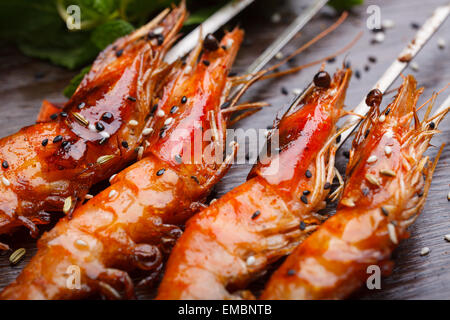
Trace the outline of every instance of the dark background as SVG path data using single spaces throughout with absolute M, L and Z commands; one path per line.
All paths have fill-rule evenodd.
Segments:
M 349 110 L 357 105 L 416 32 L 412 23 L 422 24 L 438 5 L 446 4 L 447 0 L 382 0 L 368 2 L 352 11 L 351 15 L 341 27 L 302 54 L 295 60 L 295 64 L 303 64 L 331 54 L 348 44 L 360 30 L 365 34 L 346 56 L 354 71 L 360 72 L 360 78 L 353 76 L 347 95 L 346 103 Z M 393 256 L 396 266 L 392 275 L 383 279 L 381 290 L 362 290 L 353 297 L 367 299 L 450 299 L 450 242 L 444 241 L 444 234 L 450 234 L 450 202 L 446 199 L 449 190 L 450 147 L 446 146 L 436 170 L 428 199 L 421 216 L 410 229 L 411 237 L 400 245 Z M 66 101 L 61 92 L 75 73 L 56 67 L 44 62 L 23 56 L 13 47 L 0 45 L 0 136 L 6 136 L 34 122 L 43 98 L 56 102 Z M 282 18 L 279 23 L 274 23 L 258 10 L 236 19 L 230 27 L 238 23 L 246 30 L 246 40 L 235 63 L 235 72 L 243 71 L 311 1 L 295 0 L 285 0 L 275 6 Z M 236 125 L 241 128 L 264 128 L 271 125 L 279 109 L 285 109 L 294 96 L 291 90 L 304 88 L 318 70 L 318 65 L 285 78 L 265 81 L 254 86 L 243 100 L 266 101 L 272 105 Z M 420 85 L 426 88 L 419 104 L 430 97 L 433 91 L 438 91 L 450 82 L 450 37 L 450 20 L 446 22 L 414 60 L 419 66 L 418 72 L 407 67 L 405 74 L 413 73 Z M 10 266 L 8 261 L 9 253 L 0 253 L 0 290 L 16 277 L 35 252 L 35 241 L 30 239 L 24 230 L 13 237 L 6 239 L 13 249 L 24 247 L 28 249 L 25 258 L 17 266 Z M 282 52 L 289 53 L 328 26 L 337 18 L 333 10 L 325 7 Z M 367 5 L 375 4 L 381 7 L 381 20 L 392 19 L 396 25 L 385 32 L 385 42 L 376 44 L 370 43 L 375 34 L 366 27 Z M 244 181 L 252 164 L 234 166 L 214 191 L 216 196 L 220 196 Z M 450 137 L 450 116 L 440 124 L 441 133 L 432 142 L 436 147 L 448 142 Z M 341 173 L 345 172 L 346 159 L 341 153 L 349 148 L 348 142 L 338 153 L 337 166 Z M 325 70 L 332 72 L 343 63 L 344 55 L 328 65 Z M 153 294 L 148 290 L 138 289 L 140 298 L 150 298 Z M 438 38 L 444 38 L 447 45 L 443 50 L 437 47 Z M 429 247 L 432 251 L 426 256 L 419 256 L 422 247 Z M 442 103 L 448 94 L 448 90 L 438 97 L 437 102 Z M 428 153 L 433 159 L 437 152 L 437 148 L 430 148 Z M 383 105 L 391 101 L 394 94 L 385 96 Z M 288 96 L 281 93 L 282 86 L 289 90 Z M 367 61 L 369 56 L 377 57 L 375 63 Z M 401 82 L 397 81 L 391 88 L 396 88 Z M 371 70 L 363 70 L 367 64 Z M 257 151 L 251 148 L 249 153 Z

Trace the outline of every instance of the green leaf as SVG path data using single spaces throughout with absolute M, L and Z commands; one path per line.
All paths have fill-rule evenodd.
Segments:
M 76 46 L 66 48 L 53 46 L 52 47 L 44 46 L 37 46 L 31 43 L 23 42 L 18 43 L 20 50 L 25 54 L 32 57 L 48 60 L 57 65 L 65 67 L 69 69 L 76 69 L 92 61 L 98 53 L 98 49 L 91 41 L 87 41 Z
M 118 2 L 114 0 L 79 0 L 81 5 L 86 8 L 87 8 L 91 9 L 104 16 L 106 16 L 110 14 L 117 9 L 118 9 Z
M 134 30 L 134 27 L 129 23 L 123 20 L 111 20 L 95 28 L 91 36 L 91 41 L 96 45 L 98 49 L 102 50 L 118 38 L 128 34 Z
M 81 70 L 79 74 L 78 74 L 71 80 L 69 85 L 64 89 L 64 95 L 68 98 L 70 99 L 83 79 L 86 74 L 91 70 L 91 66 L 87 66 Z
M 328 2 L 328 4 L 337 10 L 340 11 L 350 10 L 352 7 L 363 4 L 364 0 L 332 0 Z

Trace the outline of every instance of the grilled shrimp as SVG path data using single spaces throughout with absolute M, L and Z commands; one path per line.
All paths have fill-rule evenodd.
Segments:
M 232 153 L 223 161 L 223 146 L 225 142 L 225 130 L 232 114 L 221 109 L 232 86 L 231 79 L 227 77 L 243 38 L 243 31 L 236 29 L 225 35 L 220 44 L 211 34 L 190 54 L 186 61 L 176 62 L 163 94 L 153 112 L 156 119 L 152 132 L 146 141 L 142 159 L 118 174 L 111 179 L 111 186 L 75 210 L 72 219 L 62 218 L 50 232 L 44 234 L 38 242 L 38 252 L 15 281 L 0 294 L 1 299 L 58 299 L 83 298 L 98 292 L 106 298 L 134 298 L 133 284 L 127 272 L 135 269 L 145 270 L 149 275 L 142 283 L 150 284 L 161 269 L 163 256 L 172 246 L 181 233 L 179 226 L 185 222 L 206 198 L 213 185 L 223 176 L 230 165 L 237 148 L 234 143 Z M 69 278 L 66 273 L 71 267 L 79 269 L 80 278 L 78 290 L 66 285 Z M 200 140 L 200 161 L 196 161 L 195 143 L 196 135 L 211 130 L 211 142 Z M 212 156 L 218 155 L 221 161 L 202 161 L 208 150 Z M 232 104 L 230 108 L 243 109 Z
M 34 237 L 38 235 L 37 225 L 49 223 L 52 212 L 64 212 L 70 215 L 78 203 L 83 200 L 89 188 L 95 183 L 105 179 L 123 167 L 137 156 L 134 150 L 141 142 L 141 133 L 147 122 L 149 112 L 171 67 L 163 63 L 163 57 L 174 41 L 177 33 L 183 23 L 186 13 L 184 2 L 179 7 L 164 11 L 151 22 L 129 35 L 117 40 L 100 54 L 74 94 L 61 111 L 52 115 L 47 121 L 41 117 L 53 107 L 49 102 L 45 103 L 37 124 L 26 127 L 14 134 L 0 140 L 0 160 L 3 165 L 1 174 L 0 195 L 0 234 L 9 233 L 19 226 L 26 226 Z
M 378 265 L 383 272 L 389 272 L 392 266 L 390 256 L 400 241 L 408 236 L 407 228 L 415 221 L 425 202 L 436 163 L 432 164 L 422 155 L 427 149 L 438 124 L 448 111 L 448 109 L 432 118 L 428 118 L 430 107 L 423 121 L 419 122 L 415 107 L 422 90 L 416 88 L 416 82 L 413 76 L 409 75 L 405 79 L 395 99 L 383 112 L 378 111 L 382 93 L 375 90 L 368 95 L 366 102 L 372 109 L 358 131 L 354 140 L 346 173 L 348 178 L 336 214 L 324 223 L 318 230 L 299 246 L 295 250 L 272 276 L 262 295 L 262 299 L 338 299 L 347 297 L 367 280 L 367 266 Z
M 342 109 L 346 90 L 351 74 L 351 70 L 341 70 L 336 72 L 332 80 L 324 70 L 315 76 L 315 85 L 311 85 L 300 103 L 289 110 L 275 126 L 276 129 L 269 138 L 268 145 L 272 145 L 278 131 L 279 153 L 275 150 L 266 157 L 261 157 L 250 173 L 247 182 L 233 190 L 197 214 L 187 222 L 185 231 L 176 244 L 167 264 L 167 268 L 158 292 L 158 299 L 222 299 L 239 298 L 239 295 L 232 292 L 244 288 L 251 280 L 265 272 L 269 265 L 293 250 L 299 242 L 316 228 L 323 218 L 316 212 L 324 206 L 334 174 L 335 141 L 337 134 L 335 124 L 343 113 Z

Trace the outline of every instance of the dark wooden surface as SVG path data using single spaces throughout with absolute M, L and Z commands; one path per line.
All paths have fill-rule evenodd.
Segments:
M 346 103 L 349 109 L 357 105 L 399 52 L 413 36 L 416 31 L 410 26 L 413 22 L 421 24 L 429 17 L 436 6 L 445 4 L 447 0 L 396 0 L 373 0 L 353 11 L 346 22 L 335 32 L 309 49 L 295 60 L 297 64 L 303 64 L 334 52 L 346 45 L 360 31 L 364 32 L 363 38 L 348 52 L 347 57 L 355 71 L 359 70 L 362 78 L 353 77 L 347 95 Z M 363 290 L 354 297 L 365 299 L 450 299 L 450 243 L 444 240 L 444 235 L 450 233 L 450 202 L 446 200 L 449 191 L 450 147 L 447 145 L 436 170 L 427 203 L 421 216 L 411 228 L 411 237 L 400 245 L 394 255 L 396 266 L 392 275 L 383 279 L 381 290 Z M 62 90 L 74 73 L 21 55 L 13 48 L 1 46 L 0 51 L 0 136 L 5 136 L 34 121 L 42 100 L 63 101 Z M 243 71 L 304 7 L 308 0 L 281 1 L 277 10 L 282 16 L 281 23 L 273 23 L 262 15 L 254 14 L 240 22 L 246 33 L 246 41 L 241 50 L 235 66 L 235 71 Z M 278 110 L 285 108 L 293 97 L 292 90 L 305 87 L 319 67 L 313 67 L 294 75 L 257 84 L 248 93 L 245 99 L 267 101 L 273 105 L 238 124 L 241 128 L 265 128 L 271 124 Z M 434 91 L 440 89 L 450 82 L 450 37 L 450 21 L 447 21 L 414 60 L 420 65 L 418 72 L 407 68 L 406 73 L 413 73 L 425 90 L 420 102 L 425 101 Z M 35 252 L 34 242 L 22 231 L 16 237 L 7 239 L 13 248 L 28 248 L 25 259 L 16 266 L 9 266 L 7 254 L 0 254 L 0 290 L 16 277 Z M 395 27 L 386 31 L 386 40 L 380 44 L 370 44 L 374 35 L 366 26 L 366 7 L 372 3 L 380 6 L 382 19 L 393 19 Z M 332 10 L 325 8 L 283 52 L 288 53 L 332 23 L 336 18 Z M 234 166 L 215 190 L 218 197 L 243 182 L 251 164 Z M 435 146 L 450 141 L 450 116 L 441 125 L 442 133 L 432 140 Z M 345 169 L 346 161 L 341 152 L 348 149 L 348 142 L 338 153 L 337 166 L 342 173 Z M 332 73 L 343 61 L 342 55 L 333 63 L 327 65 L 326 69 Z M 438 49 L 437 38 L 444 38 L 447 43 L 446 49 Z M 420 249 L 426 246 L 432 250 L 427 256 L 420 256 Z M 151 298 L 150 291 L 138 290 L 141 298 Z M 449 91 L 438 97 L 438 103 L 443 102 Z M 433 158 L 438 148 L 431 148 L 428 153 Z M 367 56 L 375 56 L 378 62 L 370 63 Z M 280 94 L 283 86 L 289 90 L 289 95 Z M 364 65 L 369 65 L 370 71 L 364 71 Z M 392 94 L 385 98 L 385 102 L 392 99 Z M 398 87 L 398 80 L 391 88 Z M 249 152 L 257 152 L 253 147 Z

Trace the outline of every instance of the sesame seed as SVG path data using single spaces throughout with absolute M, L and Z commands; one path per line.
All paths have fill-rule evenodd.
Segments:
M 61 144 L 62 148 L 64 148 L 69 145 L 70 142 L 68 141 L 63 141 Z
M 306 227 L 306 225 L 304 221 L 301 221 L 299 227 L 301 231 L 304 231 Z
M 98 133 L 102 136 L 102 137 L 106 139 L 110 138 L 110 134 L 109 133 L 105 131 L 102 131 Z
M 64 138 L 60 135 L 58 135 L 53 139 L 53 143 L 57 143 L 62 141 L 63 139 Z
M 158 176 L 160 176 L 164 174 L 165 170 L 164 168 L 159 170 L 158 170 L 156 174 Z
M 260 211 L 258 210 L 254 212 L 251 217 L 252 220 L 257 218 L 260 214 Z
M 116 57 L 118 57 L 122 56 L 124 50 L 123 49 L 119 49 L 121 50 L 116 51 Z
M 281 88 L 281 93 L 284 95 L 288 95 L 289 91 L 288 93 L 288 90 L 284 87 Z
M 95 126 L 96 130 L 101 131 L 103 131 L 105 128 L 102 123 L 98 122 L 95 124 Z
M 87 200 L 92 199 L 94 196 L 90 194 L 86 194 L 84 198 Z
M 308 204 L 308 200 L 306 196 L 304 195 L 303 194 L 300 198 L 303 203 Z
M 420 252 L 420 255 L 423 256 L 427 255 L 431 252 L 430 251 L 429 247 L 423 247 Z
M 2 181 L 4 185 L 8 187 L 9 185 L 10 187 L 10 181 L 4 177 L 2 177 Z
M 284 58 L 284 54 L 282 52 L 278 52 L 275 56 L 276 59 L 280 60 Z
M 210 64 L 211 63 L 207 60 L 203 60 L 202 62 L 205 66 L 209 66 Z
M 210 201 L 210 205 L 217 201 L 217 199 L 213 198 L 215 199 L 213 199 Z
M 331 183 L 330 182 L 326 182 L 324 185 L 324 189 L 326 190 L 331 188 Z
M 130 120 L 128 123 L 129 126 L 133 126 L 133 127 L 138 125 L 138 122 L 135 120 Z
M 16 264 L 22 259 L 26 252 L 26 249 L 24 248 L 20 248 L 15 251 L 10 255 L 9 260 L 11 264 Z
M 126 98 L 130 101 L 135 102 L 137 99 L 135 97 L 129 96 Z
M 444 49 L 446 46 L 446 42 L 444 38 L 439 38 L 437 43 L 439 48 L 440 49 Z
M 370 183 L 379 187 L 380 185 L 379 181 L 377 179 L 374 175 L 370 174 L 366 174 L 365 176 L 366 178 Z
M 392 151 L 392 148 L 389 146 L 385 146 L 384 149 L 384 151 L 386 155 L 390 155 Z
M 86 104 L 83 102 L 81 102 L 78 106 L 79 110 L 80 109 L 84 108 Z
M 382 122 L 384 122 L 386 118 L 387 117 L 383 114 L 379 117 L 379 121 Z
M 367 163 L 373 163 L 377 161 L 377 159 L 376 155 L 372 155 L 367 159 Z
M 296 88 L 292 90 L 292 93 L 297 96 L 301 94 L 302 92 L 302 90 L 297 88 Z
M 143 156 L 144 148 L 141 146 L 140 145 L 137 149 L 137 159 L 140 160 L 141 160 Z
M 385 40 L 385 36 L 384 32 L 377 32 L 374 37 L 373 41 L 377 43 L 381 43 Z
M 345 158 L 346 156 L 347 160 L 350 156 L 350 152 L 348 151 L 344 151 L 343 154 Z
M 66 198 L 64 202 L 63 209 L 63 211 L 66 215 L 69 212 L 72 206 L 72 199 L 70 196 Z
M 231 39 L 227 39 L 226 44 L 227 48 L 231 47 L 233 45 L 234 41 L 234 40 L 230 38 Z
M 41 146 L 45 146 L 43 147 L 47 146 L 49 140 L 48 139 L 43 139 L 45 140 L 42 140 L 41 144 L 43 145 Z
M 185 74 L 189 74 L 192 70 L 192 67 L 189 65 L 188 64 L 185 68 L 184 72 Z
M 111 198 L 117 195 L 119 193 L 115 190 L 111 190 L 108 195 L 109 198 Z
M 382 211 L 383 215 L 388 216 L 389 214 L 388 210 L 386 208 L 382 207 L 381 208 L 381 213 Z
M 5 159 L 2 163 L 2 167 L 6 169 L 10 166 L 9 165 L 7 161 Z
M 309 195 L 311 192 L 308 190 L 304 190 L 303 193 L 303 195 Z
M 50 114 L 50 119 L 53 120 L 57 119 L 58 115 L 59 114 L 55 113 L 51 115 Z
M 115 157 L 114 155 L 106 155 L 98 157 L 96 162 L 99 164 L 101 164 L 105 163 L 109 161 Z
M 103 145 L 107 140 L 107 139 L 103 137 L 104 138 L 101 138 L 98 142 L 99 145 Z
M 183 163 L 182 162 L 182 159 L 180 155 L 175 155 L 175 157 L 174 157 L 176 162 L 179 164 Z
M 163 30 L 164 32 L 164 28 L 162 26 L 158 26 L 160 27 L 156 27 L 152 32 L 156 35 L 158 35 L 162 34 Z
M 392 223 L 388 223 L 388 225 L 387 226 L 390 239 L 394 244 L 398 244 L 398 241 L 396 233 L 395 227 Z
M 255 257 L 253 256 L 249 256 L 246 261 L 246 264 L 250 266 L 251 265 L 253 265 L 256 261 Z
M 147 135 L 151 134 L 153 132 L 153 128 L 146 128 L 142 131 L 142 135 L 146 136 Z
M 117 176 L 117 174 L 113 174 L 109 179 L 110 184 L 111 183 L 113 179 Z
M 181 100 L 181 103 L 184 104 L 187 102 L 187 97 L 185 96 L 183 96 Z
M 127 141 L 122 141 L 121 144 L 124 148 L 128 148 L 129 146 Z
M 383 169 L 379 171 L 381 172 L 380 173 L 387 176 L 394 177 L 396 176 L 396 173 L 393 171 L 389 169 Z
M 429 128 L 433 130 L 433 128 L 434 130 L 436 126 L 434 122 L 430 122 L 429 124 Z
M 418 70 L 419 72 L 419 66 L 417 62 L 412 62 L 410 65 L 410 66 L 412 70 L 417 72 Z
M 271 22 L 274 23 L 279 23 L 281 21 L 281 17 L 280 13 L 276 12 L 271 16 Z
M 230 107 L 231 103 L 230 101 L 226 101 L 221 105 L 220 109 L 225 109 L 229 107 Z
M 91 124 L 89 124 L 88 129 L 93 132 L 96 132 L 97 131 L 95 125 Z
M 336 138 L 336 143 L 340 143 L 341 139 L 341 135 L 339 134 Z
M 444 237 L 445 240 L 449 242 L 450 242 L 450 234 L 446 234 Z
M 311 178 L 312 177 L 312 173 L 308 170 L 306 170 L 305 175 L 307 178 Z
M 386 20 L 383 20 L 381 24 L 382 28 L 387 29 L 393 28 L 395 26 L 395 22 L 393 20 L 389 19 L 384 19 Z
M 341 204 L 342 204 L 348 207 L 355 207 L 355 205 L 354 201 L 350 198 L 345 198 L 340 200 Z
M 72 114 L 77 122 L 82 125 L 86 127 L 89 125 L 89 121 L 81 114 L 77 112 L 73 112 Z
M 290 276 L 294 276 L 296 273 L 294 269 L 290 269 L 287 271 L 287 275 Z
M 75 242 L 75 245 L 82 247 L 88 247 L 88 245 L 85 241 L 81 239 L 77 239 Z
M 166 119 L 164 123 L 164 125 L 169 125 L 173 122 L 173 118 L 171 117 L 170 117 Z
M 109 123 L 114 119 L 114 117 L 110 112 L 106 112 L 102 115 L 101 119 L 106 122 Z
M 387 116 L 390 112 L 391 109 L 389 108 L 387 108 L 384 114 Z
M 163 117 L 165 114 L 163 110 L 158 110 L 156 113 L 157 116 L 159 117 Z
M 175 113 L 178 109 L 178 106 L 173 106 L 170 111 L 171 114 Z

